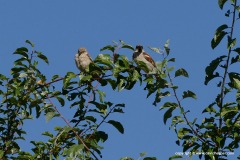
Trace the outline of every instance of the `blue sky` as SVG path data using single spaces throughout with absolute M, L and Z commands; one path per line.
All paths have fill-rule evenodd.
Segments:
M 141 44 L 147 48 L 147 46 L 162 47 L 167 39 L 170 39 L 171 56 L 176 58 L 175 68 L 184 67 L 189 73 L 190 79 L 181 78 L 176 83 L 181 86 L 181 90 L 185 90 L 189 89 L 197 93 L 198 101 L 187 100 L 184 104 L 191 109 L 190 119 L 197 117 L 201 118 L 199 115 L 204 108 L 213 101 L 213 99 L 218 91 L 213 84 L 206 86 L 203 84 L 205 75 L 204 70 L 211 60 L 218 54 L 224 54 L 219 52 L 226 46 L 220 47 L 213 51 L 210 46 L 210 43 L 216 28 L 227 21 L 224 17 L 224 13 L 219 8 L 216 1 L 203 0 L 201 1 L 165 1 L 167 0 L 153 1 L 126 0 L 118 1 L 107 0 L 101 1 L 68 1 L 56 0 L 48 1 L 44 0 L 38 1 L 32 1 L 28 0 L 16 1 L 1 1 L 0 4 L 0 50 L 1 64 L 0 62 L 1 73 L 9 74 L 9 69 L 13 66 L 13 62 L 16 57 L 12 54 L 16 48 L 23 46 L 28 39 L 35 43 L 36 49 L 43 52 L 49 59 L 50 65 L 40 65 L 42 71 L 50 77 L 55 74 L 63 75 L 69 71 L 79 73 L 78 69 L 75 67 L 74 56 L 79 47 L 86 47 L 94 59 L 99 54 L 102 47 L 112 43 L 112 40 L 122 40 L 129 44 L 134 45 Z M 163 115 L 164 111 L 159 111 L 160 104 L 156 107 L 152 106 L 152 99 L 146 99 L 146 92 L 143 91 L 143 86 L 138 85 L 131 91 L 123 91 L 119 93 L 113 93 L 106 89 L 107 96 L 113 101 L 117 103 L 126 102 L 125 114 L 114 117 L 124 124 L 125 132 L 123 136 L 110 126 L 104 126 L 102 129 L 109 131 L 109 140 L 104 144 L 103 159 L 118 159 L 125 156 L 130 156 L 137 159 L 140 152 L 146 152 L 150 156 L 155 156 L 161 159 L 166 159 L 175 153 L 181 151 L 181 148 L 176 146 L 175 141 L 177 138 L 173 131 L 171 131 L 163 123 Z M 42 131 L 46 130 L 51 122 L 48 124 L 44 121 L 37 120 L 26 123 L 27 127 L 34 136 L 38 137 Z M 146 49 L 156 61 L 160 60 L 160 56 Z M 27 144 L 22 143 L 24 148 L 28 148 Z M 131 53 L 125 54 L 131 59 Z M 59 119 L 53 122 L 63 121 Z M 236 159 L 233 155 L 231 158 Z M 197 159 L 196 155 L 193 159 Z

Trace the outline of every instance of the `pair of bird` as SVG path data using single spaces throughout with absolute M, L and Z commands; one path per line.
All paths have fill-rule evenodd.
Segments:
M 143 46 L 139 45 L 137 45 L 136 48 L 135 52 L 134 52 L 132 57 L 136 64 L 140 66 L 141 63 L 143 63 L 147 66 L 141 68 L 148 74 L 150 72 L 154 71 L 155 68 L 156 70 L 156 64 L 152 57 L 143 50 Z M 76 65 L 80 71 L 85 72 L 86 72 L 90 63 L 93 63 L 93 61 L 89 54 L 85 48 L 80 48 L 79 47 L 78 52 L 75 56 L 75 59 Z

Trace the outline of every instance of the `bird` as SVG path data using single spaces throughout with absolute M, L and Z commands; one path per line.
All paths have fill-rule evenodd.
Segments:
M 93 64 L 93 61 L 88 52 L 86 49 L 87 48 L 80 48 L 79 47 L 78 52 L 75 56 L 75 62 L 78 69 L 82 72 L 88 72 L 89 70 L 89 66 L 92 62 Z
M 147 53 L 144 50 L 142 45 L 137 45 L 134 53 L 133 54 L 132 58 L 135 62 L 142 70 L 148 74 L 148 73 L 156 71 L 156 64 L 152 57 Z M 146 65 L 144 67 L 143 64 L 140 63 L 142 62 Z

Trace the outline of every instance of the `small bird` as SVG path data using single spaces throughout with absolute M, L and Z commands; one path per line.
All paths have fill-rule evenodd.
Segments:
M 152 72 L 156 70 L 156 66 L 155 62 L 150 55 L 146 53 L 143 49 L 143 46 L 139 45 L 137 45 L 136 48 L 135 52 L 134 52 L 132 57 L 135 62 L 139 67 L 142 66 L 141 63 L 142 62 L 146 64 L 146 67 L 141 67 L 141 69 L 142 69 L 148 74 L 150 72 Z
M 90 63 L 93 63 L 93 61 L 86 49 L 87 48 L 80 48 L 79 47 L 78 52 L 75 56 L 75 61 L 76 65 L 81 72 L 87 72 L 89 71 L 89 67 Z

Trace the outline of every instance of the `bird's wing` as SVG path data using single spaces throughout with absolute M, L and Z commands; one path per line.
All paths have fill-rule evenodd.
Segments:
M 91 61 L 92 63 L 93 61 L 91 57 L 90 58 L 89 52 L 87 55 Z
M 155 67 L 156 67 L 155 61 L 154 61 L 150 55 L 145 52 L 143 52 L 143 55 L 145 59 L 149 62 Z

